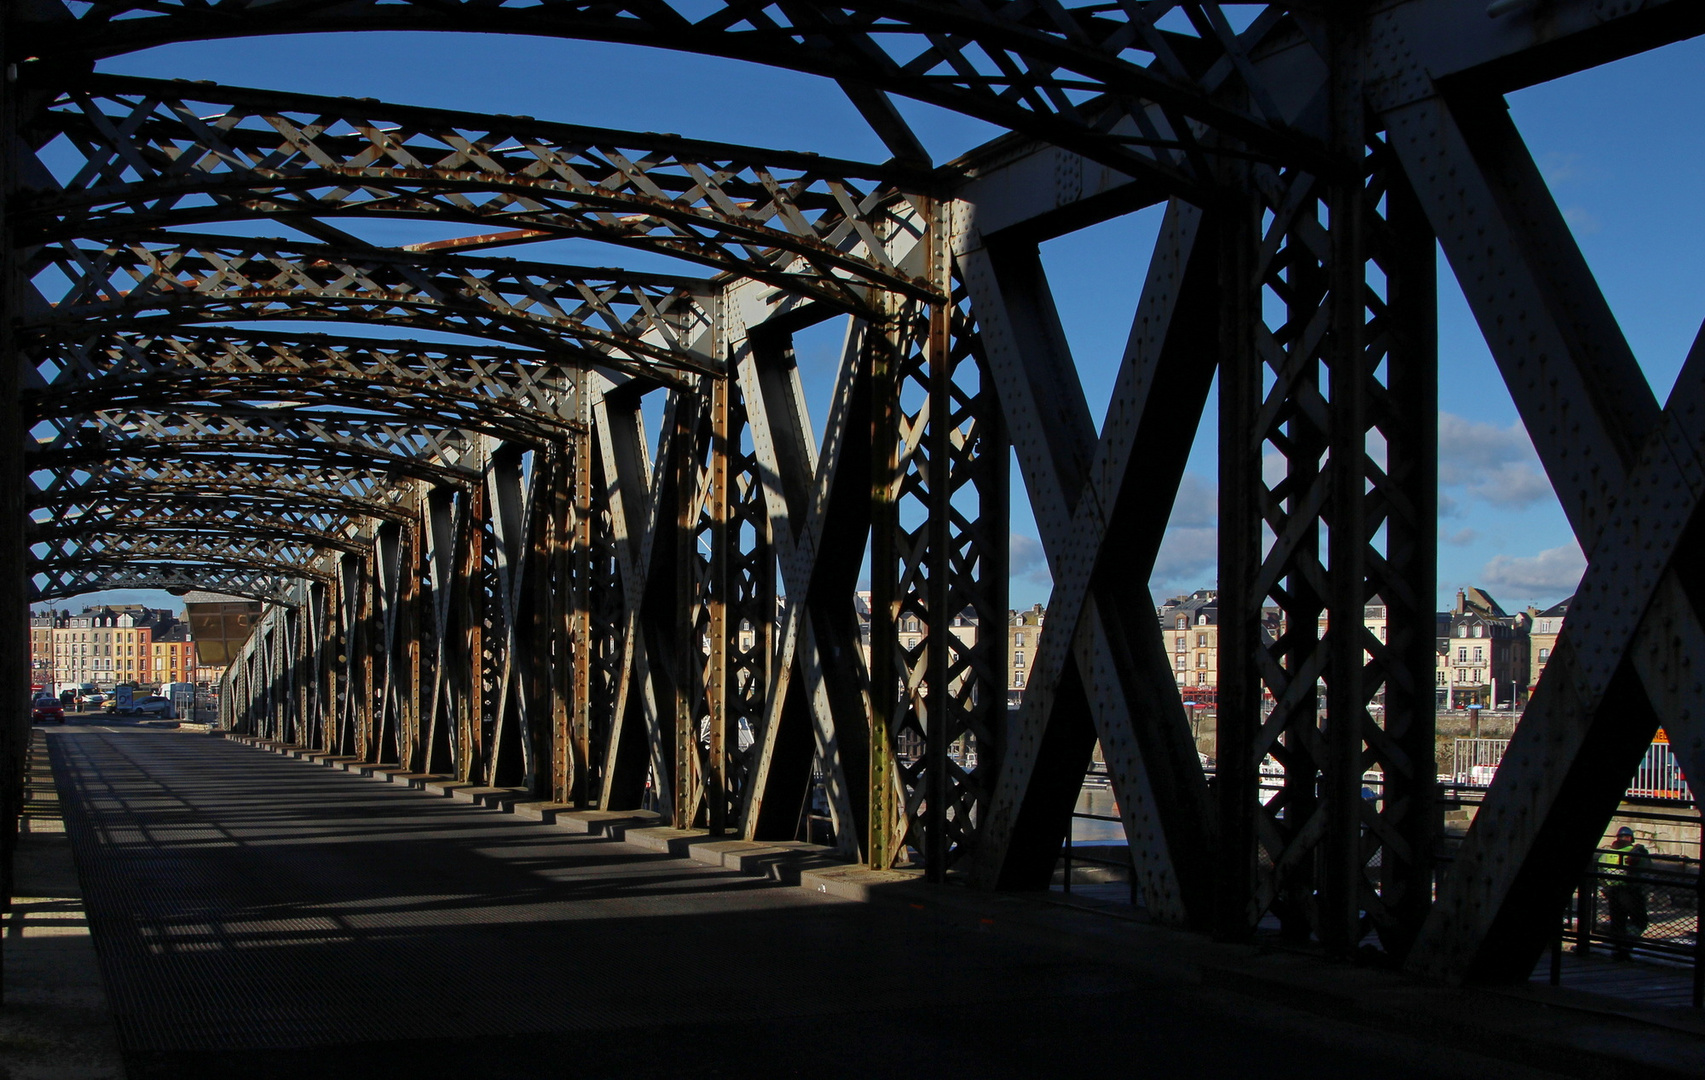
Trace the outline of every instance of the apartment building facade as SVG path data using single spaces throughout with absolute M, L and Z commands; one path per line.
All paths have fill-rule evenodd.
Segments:
M 80 614 L 58 613 L 41 616 L 51 636 L 51 669 L 44 669 L 43 685 L 90 684 L 105 690 L 127 682 L 142 685 L 160 681 L 154 678 L 155 660 L 153 645 L 156 633 L 165 633 L 182 624 L 169 612 L 136 605 L 87 608 Z M 186 666 L 181 662 L 174 670 L 186 673 L 180 681 L 187 681 L 194 664 Z M 178 641 L 178 657 L 183 657 L 187 639 Z M 32 619 L 32 652 L 37 628 Z

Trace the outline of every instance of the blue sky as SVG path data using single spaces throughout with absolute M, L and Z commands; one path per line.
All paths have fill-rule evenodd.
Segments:
M 887 153 L 834 86 L 809 76 L 715 59 L 622 46 L 489 35 L 390 34 L 305 36 L 173 46 L 104 61 L 102 70 L 351 96 L 680 134 L 881 161 Z M 1510 108 L 1660 400 L 1666 396 L 1705 311 L 1705 209 L 1696 187 L 1705 162 L 1697 118 L 1704 102 L 1705 41 L 1695 40 L 1517 93 Z M 1508 607 L 1552 602 L 1571 592 L 1584 564 L 1460 292 L 1441 259 L 1441 535 L 1439 584 L 1442 603 L 1465 583 L 1485 586 Z M 1104 408 L 1160 216 L 1151 209 L 1049 242 L 1042 253 L 1093 413 Z M 1214 582 L 1215 435 L 1210 421 L 1198 438 L 1153 583 L 1156 598 Z M 1047 600 L 1048 578 L 1015 469 L 1012 603 L 1017 607 Z M 996 135 L 988 125 L 914 103 L 900 104 L 938 162 Z M 841 326 L 825 324 L 801 335 L 797 346 L 818 424 L 840 345 Z M 106 594 L 107 598 L 175 605 L 165 594 Z

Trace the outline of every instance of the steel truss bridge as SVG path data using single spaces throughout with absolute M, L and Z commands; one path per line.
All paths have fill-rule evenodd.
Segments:
M 1667 403 L 1647 383 L 1503 104 L 1502 94 L 1705 31 L 1705 8 L 1685 0 L 1410 0 L 1292 4 L 875 0 L 870 2 L 19 0 L 3 26 L 4 370 L 4 481 L 8 700 L 24 699 L 27 605 L 104 588 L 216 589 L 270 605 L 223 689 L 225 719 L 239 730 L 594 808 L 633 808 L 654 776 L 670 822 L 748 838 L 792 837 L 817 770 L 840 848 L 858 860 L 991 890 L 1045 887 L 1097 740 L 1119 799 L 1140 893 L 1155 919 L 1238 939 L 1275 914 L 1286 934 L 1347 955 L 1370 933 L 1411 970 L 1448 981 L 1525 979 L 1569 888 L 1660 723 L 1691 776 L 1705 775 L 1700 495 L 1705 494 L 1705 347 L 1695 346 Z M 881 164 L 486 114 L 97 73 L 98 60 L 176 41 L 342 30 L 485 31 L 658 46 L 780 66 L 836 81 L 893 154 Z M 1434 753 L 1437 440 L 1436 249 L 1459 281 L 1589 563 L 1564 634 L 1463 848 L 1441 867 Z M 1145 587 L 1198 425 L 1219 430 L 1219 735 L 1217 776 L 1204 776 Z M 1104 424 L 1091 417 L 1038 254 L 1039 241 L 1157 204 L 1165 215 Z M 1009 461 L 1022 472 L 1055 584 L 1022 707 L 1004 695 Z M 824 436 L 815 437 L 791 343 L 802 327 L 851 316 Z M 897 96 L 959 111 L 1010 134 L 938 167 L 893 104 Z M 389 248 L 356 235 L 381 218 L 439 223 L 447 239 Z M 568 266 L 527 249 L 564 238 L 608 244 L 611 267 Z M 854 597 L 868 551 L 872 600 L 866 662 Z M 1263 805 L 1258 768 L 1269 754 L 1285 766 L 1284 791 Z M 1389 608 L 1387 641 L 1365 632 L 1361 610 L 1377 594 Z M 696 270 L 664 275 L 621 268 L 632 251 Z M 1383 799 L 1360 797 L 1366 770 L 1384 773 Z M 1262 637 L 1262 608 L 1281 609 L 1285 632 Z

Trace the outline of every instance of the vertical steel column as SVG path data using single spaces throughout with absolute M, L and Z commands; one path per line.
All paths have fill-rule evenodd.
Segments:
M 562 740 L 557 725 L 557 704 L 561 699 L 557 669 L 568 664 L 562 646 L 559 592 L 569 584 L 556 576 L 557 553 L 562 544 L 556 512 L 566 478 L 560 447 L 548 444 L 534 447 L 530 521 L 528 527 L 528 564 L 518 610 L 526 615 L 527 661 L 522 673 L 521 692 L 526 700 L 530 774 L 525 780 L 532 795 L 551 800 L 558 787 L 556 766 L 557 748 Z
M 1331 137 L 1329 149 L 1339 173 L 1326 184 L 1324 196 L 1331 229 L 1325 270 L 1327 331 L 1322 350 L 1329 387 L 1328 468 L 1330 472 L 1327 545 L 1326 710 L 1321 737 L 1326 749 L 1320 763 L 1326 834 L 1322 846 L 1317 932 L 1327 952 L 1347 956 L 1361 939 L 1360 911 L 1365 871 L 1361 851 L 1362 739 L 1369 698 L 1364 677 L 1364 612 L 1367 599 L 1368 546 L 1373 530 L 1367 496 L 1368 357 L 1364 330 L 1366 113 L 1361 74 L 1361 13 L 1331 20 Z
M 570 564 L 566 570 L 572 583 L 571 622 L 567 639 L 573 652 L 569 723 L 572 746 L 572 776 L 564 776 L 567 786 L 560 800 L 572 800 L 579 809 L 592 804 L 592 689 L 591 680 L 594 645 L 592 629 L 593 573 L 592 529 L 594 524 L 592 407 L 588 372 L 581 367 L 575 371 L 573 386 L 575 414 L 578 426 L 569 445 L 572 480 L 571 503 L 566 512 L 571 515 Z
M 466 493 L 469 509 L 462 521 L 466 532 L 463 562 L 458 573 L 463 603 L 461 618 L 468 691 L 460 700 L 456 716 L 456 779 L 471 783 L 482 778 L 485 761 L 483 730 L 486 668 L 485 655 L 485 535 L 489 520 L 488 504 L 483 485 L 475 484 Z
M 320 580 L 309 585 L 309 598 L 316 631 L 315 673 L 316 679 L 316 699 L 314 716 L 314 748 L 330 752 L 335 743 L 337 706 L 337 646 L 335 597 L 331 594 L 333 587 Z M 331 563 L 334 576 L 336 563 Z
M 396 629 L 401 655 L 393 660 L 398 666 L 396 681 L 398 687 L 397 764 L 411 770 L 420 756 L 422 682 L 421 615 L 424 548 L 418 514 L 420 499 L 417 487 L 411 485 L 411 499 L 417 512 L 401 529 L 399 558 Z
M 707 505 L 710 543 L 709 564 L 702 601 L 708 608 L 708 655 L 704 657 L 703 690 L 709 725 L 707 774 L 704 781 L 710 834 L 722 835 L 728 827 L 730 791 L 727 747 L 729 689 L 727 683 L 729 643 L 728 597 L 730 592 L 729 527 L 729 443 L 731 375 L 710 377 L 710 428 Z
M 928 429 L 925 436 L 928 454 L 927 646 L 928 650 L 925 748 L 923 856 L 928 881 L 944 882 L 948 866 L 948 818 L 950 810 L 949 748 L 955 701 L 952 689 L 953 627 L 955 612 L 950 605 L 953 580 L 953 480 L 955 420 L 950 306 L 945 300 L 929 303 L 925 355 L 928 372 Z M 930 283 L 946 298 L 951 298 L 952 284 L 948 213 L 949 203 L 930 199 L 924 206 L 928 224 L 924 242 Z
M 355 755 L 363 762 L 376 762 L 375 710 L 380 704 L 379 697 L 383 672 L 375 661 L 385 644 L 382 624 L 382 589 L 377 544 L 363 558 L 362 587 L 360 591 L 360 692 L 356 717 Z
M 677 389 L 672 430 L 669 434 L 667 467 L 673 476 L 675 503 L 669 516 L 657 515 L 658 528 L 673 527 L 675 549 L 675 602 L 673 703 L 674 753 L 672 784 L 672 822 L 676 828 L 691 828 L 696 816 L 700 783 L 695 669 L 703 663 L 697 632 L 696 605 L 697 554 L 694 543 L 698 522 L 697 502 L 698 484 L 695 444 L 701 411 L 695 390 Z
M 547 551 L 545 556 L 546 604 L 541 607 L 550 644 L 546 676 L 550 738 L 550 779 L 547 799 L 566 804 L 572 796 L 578 753 L 574 744 L 573 721 L 575 713 L 576 676 L 580 674 L 582 646 L 574 624 L 581 583 L 576 575 L 574 501 L 576 456 L 572 441 L 552 447 L 550 485 L 546 492 Z
M 897 579 L 899 515 L 900 351 L 899 299 L 890 295 L 884 298 L 889 317 L 879 331 L 865 335 L 865 360 L 871 372 L 870 558 L 871 578 L 869 679 L 870 717 L 867 862 L 874 869 L 889 869 L 899 856 L 902 822 L 898 798 L 898 780 L 894 749 L 895 727 L 899 712 L 898 627 L 900 584 Z
M 340 755 L 359 756 L 356 734 L 363 690 L 361 657 L 365 639 L 361 615 L 362 561 L 357 555 L 343 555 L 339 561 L 338 577 L 339 589 L 340 659 L 343 669 L 338 707 L 337 733 L 333 749 Z
M 1261 442 L 1251 438 L 1263 398 L 1263 364 L 1256 347 L 1255 330 L 1262 309 L 1256 257 L 1261 241 L 1261 207 L 1255 198 L 1229 195 L 1215 211 L 1221 282 L 1218 447 L 1219 688 L 1215 788 L 1219 832 L 1215 875 L 1213 924 L 1217 936 L 1235 941 L 1248 935 L 1256 922 L 1250 911 L 1258 880 L 1259 755 L 1255 752 L 1263 717 L 1263 686 L 1258 665 L 1263 642 L 1264 592 L 1258 583 L 1262 535 Z M 1247 190 L 1246 184 L 1235 184 L 1228 191 Z
M 1442 824 L 1437 815 L 1435 668 L 1437 558 L 1438 392 L 1436 241 L 1419 202 L 1389 148 L 1382 145 L 1375 167 L 1385 179 L 1386 215 L 1385 250 L 1375 255 L 1386 274 L 1387 292 L 1381 321 L 1386 348 L 1386 467 L 1386 581 L 1381 584 L 1387 619 L 1383 723 L 1378 752 L 1384 775 L 1380 816 L 1392 838 L 1381 849 L 1379 888 L 1382 911 L 1374 914 L 1386 951 L 1405 956 L 1431 908 L 1435 844 Z

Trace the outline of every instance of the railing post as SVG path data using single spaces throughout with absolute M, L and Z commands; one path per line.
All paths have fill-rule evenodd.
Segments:
M 1695 880 L 1696 904 L 1695 943 L 1691 1005 L 1695 1008 L 1705 1008 L 1705 827 L 1702 827 L 1699 845 L 1699 860 L 1696 866 Z
M 1589 868 L 1585 874 L 1577 896 L 1576 957 L 1587 957 L 1591 948 L 1591 934 L 1596 915 L 1595 907 L 1596 889 L 1596 881 L 1589 863 Z

